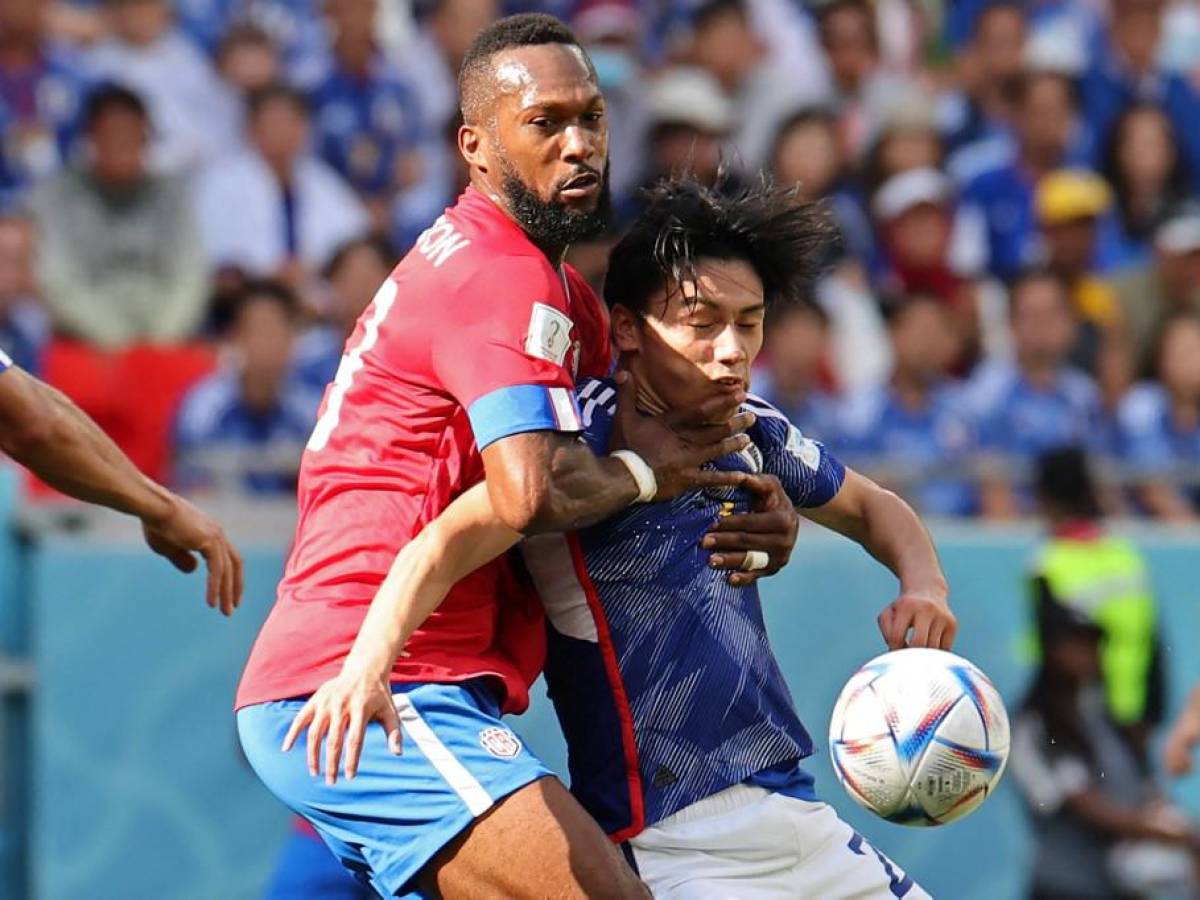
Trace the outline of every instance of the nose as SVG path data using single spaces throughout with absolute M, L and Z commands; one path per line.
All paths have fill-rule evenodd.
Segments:
M 562 131 L 563 136 L 561 156 L 564 161 L 574 164 L 585 164 L 592 165 L 595 152 L 595 147 L 592 137 L 586 129 L 577 125 L 570 125 Z
M 723 329 L 717 337 L 714 346 L 714 357 L 716 361 L 724 365 L 732 367 L 744 363 L 748 358 L 748 352 L 743 339 L 735 325 L 730 324 Z

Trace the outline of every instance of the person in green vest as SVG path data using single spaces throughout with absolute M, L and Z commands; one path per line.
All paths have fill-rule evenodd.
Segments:
M 1039 506 L 1050 533 L 1038 552 L 1030 580 L 1035 622 L 1047 603 L 1066 605 L 1101 629 L 1100 662 L 1106 700 L 1111 717 L 1126 732 L 1144 763 L 1149 732 L 1164 719 L 1165 682 L 1159 636 L 1157 608 L 1144 557 L 1130 541 L 1106 531 L 1101 507 L 1085 454 L 1078 448 L 1064 448 L 1047 453 L 1038 460 L 1035 480 Z

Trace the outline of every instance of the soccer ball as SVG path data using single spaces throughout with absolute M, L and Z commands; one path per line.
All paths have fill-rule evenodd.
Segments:
M 998 784 L 1009 752 L 1009 722 L 1002 700 L 989 679 L 972 662 L 942 650 L 910 648 L 884 654 L 868 662 L 849 679 L 834 708 L 830 728 L 830 752 L 836 775 L 853 799 L 885 820 L 911 826 L 934 826 L 957 820 L 977 808 Z

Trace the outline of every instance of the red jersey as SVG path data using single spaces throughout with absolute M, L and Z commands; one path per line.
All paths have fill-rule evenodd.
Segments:
M 275 604 L 254 645 L 237 694 L 236 707 L 309 694 L 340 671 L 374 595 L 399 550 L 458 495 L 485 477 L 479 450 L 502 437 L 535 430 L 581 431 L 573 393 L 575 375 L 604 376 L 611 366 L 606 313 L 596 295 L 570 266 L 557 270 L 518 227 L 483 194 L 469 187 L 456 204 L 423 234 L 381 288 L 350 336 L 334 382 L 327 387 L 319 418 L 302 459 L 298 488 L 299 516 L 293 546 Z M 539 602 L 502 557 L 456 584 L 441 606 L 409 640 L 391 675 L 392 682 L 455 682 L 482 675 L 495 677 L 505 712 L 519 712 L 528 705 L 528 687 L 540 670 L 545 648 Z

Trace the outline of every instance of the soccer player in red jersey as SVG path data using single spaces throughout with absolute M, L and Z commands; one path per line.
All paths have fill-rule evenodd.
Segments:
M 701 464 L 742 448 L 752 415 L 735 414 L 746 394 L 739 386 L 690 413 L 691 423 L 625 413 L 613 456 L 597 457 L 577 438 L 582 428 L 572 389 L 575 377 L 607 375 L 611 363 L 604 308 L 562 257 L 567 245 L 604 227 L 608 131 L 593 68 L 571 33 L 550 16 L 515 16 L 497 23 L 479 35 L 459 74 L 464 118 L 458 145 L 471 170 L 471 184 L 458 203 L 425 232 L 380 290 L 353 333 L 301 464 L 297 534 L 275 605 L 252 651 L 237 695 L 239 733 L 248 758 L 270 790 L 313 824 L 343 863 L 385 896 L 644 897 L 644 889 L 592 820 L 498 717 L 523 710 L 545 652 L 541 604 L 502 557 L 457 583 L 439 609 L 412 635 L 389 677 L 407 749 L 368 740 L 354 781 L 335 785 L 311 779 L 304 756 L 279 747 L 303 699 L 340 671 L 370 604 L 398 551 L 457 496 L 483 479 L 498 517 L 521 534 L 572 528 L 601 520 L 639 499 L 666 499 L 694 486 L 740 483 L 735 474 L 699 470 Z M 737 567 L 747 558 L 768 573 L 785 563 L 797 528 L 789 503 L 726 522 L 710 539 Z M 330 733 L 329 747 L 341 747 L 344 721 Z

